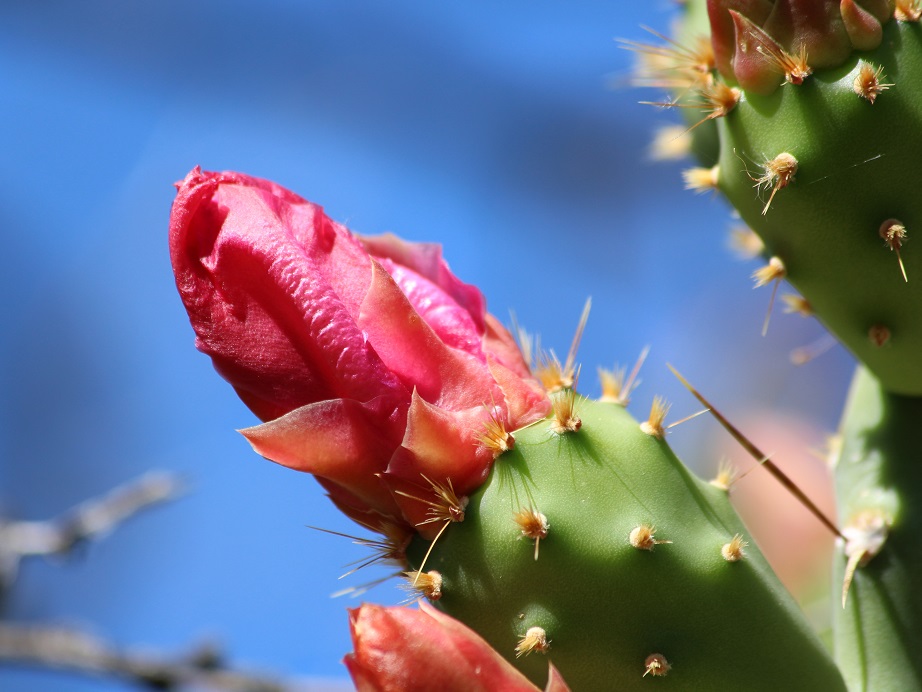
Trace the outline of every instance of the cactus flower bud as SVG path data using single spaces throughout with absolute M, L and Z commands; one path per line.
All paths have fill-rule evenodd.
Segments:
M 407 243 L 393 236 L 361 238 L 327 217 L 320 207 L 271 182 L 235 173 L 211 173 L 196 168 L 180 183 L 171 214 L 170 249 L 177 285 L 196 334 L 196 347 L 211 357 L 217 371 L 232 384 L 242 401 L 265 423 L 242 431 L 258 453 L 278 463 L 316 475 L 341 510 L 377 531 L 387 524 L 418 524 L 427 507 L 418 501 L 390 491 L 393 487 L 449 480 L 457 494 L 467 494 L 483 481 L 493 460 L 492 452 L 478 443 L 487 421 L 500 421 L 509 431 L 543 416 L 550 405 L 531 375 L 511 335 L 487 312 L 481 291 L 456 279 L 442 258 L 439 245 Z
M 814 70 L 842 65 L 855 50 L 866 51 L 874 49 L 882 43 L 882 28 L 894 15 L 894 0 L 706 0 L 711 27 L 711 36 L 716 65 L 721 75 L 749 91 L 765 95 L 771 93 L 785 81 L 797 85 Z
M 359 692 L 420 692 L 439 688 L 445 692 L 483 692 L 499 690 L 506 692 L 539 692 L 537 688 L 475 633 L 466 626 L 422 601 L 419 610 L 401 607 L 385 607 L 367 604 L 350 611 L 350 625 L 355 652 L 346 656 L 345 661 Z M 569 692 L 569 688 L 552 665 L 545 692 Z

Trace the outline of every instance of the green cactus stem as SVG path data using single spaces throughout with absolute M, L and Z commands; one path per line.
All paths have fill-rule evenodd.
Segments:
M 845 687 L 834 663 L 754 544 L 729 503 L 726 489 L 699 480 L 679 462 L 664 439 L 665 402 L 656 399 L 649 419 L 639 424 L 621 404 L 589 401 L 566 389 L 556 394 L 555 411 L 549 418 L 514 433 L 515 446 L 498 458 L 486 483 L 465 503 L 464 521 L 450 523 L 429 553 L 429 542 L 417 539 L 407 551 L 411 564 L 427 577 L 411 577 L 420 593 L 473 628 L 538 684 L 543 685 L 549 658 L 575 691 L 651 689 L 684 690 L 841 690 Z
M 845 552 L 836 559 L 836 585 L 841 587 L 851 566 L 854 570 L 843 608 L 835 608 L 835 657 L 852 691 L 892 690 L 902 692 L 922 691 L 922 632 L 918 626 L 922 619 L 922 555 L 922 435 L 918 434 L 922 415 L 922 398 L 888 394 L 868 371 L 861 368 L 853 381 L 841 428 L 841 446 L 835 462 L 839 522 L 849 539 Z

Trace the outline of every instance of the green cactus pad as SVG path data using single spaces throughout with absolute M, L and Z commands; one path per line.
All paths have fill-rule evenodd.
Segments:
M 922 26 L 892 21 L 885 26 L 883 42 L 875 51 L 854 54 L 845 65 L 815 73 L 798 86 L 787 84 L 766 97 L 745 93 L 736 108 L 718 123 L 721 141 L 719 186 L 744 219 L 764 240 L 767 256 L 777 256 L 784 264 L 788 279 L 809 302 L 818 318 L 894 393 L 922 395 L 922 295 L 922 245 L 915 247 L 916 238 L 922 241 L 922 195 L 918 182 L 922 140 L 916 134 L 922 124 Z M 781 153 L 791 154 L 797 161 L 797 171 L 790 183 L 776 190 L 777 181 L 762 166 Z M 879 92 L 873 103 L 855 92 L 855 82 L 863 65 L 872 72 L 880 68 L 879 82 L 892 85 Z M 901 221 L 907 233 L 894 249 L 881 236 L 881 225 L 892 218 Z
M 663 440 L 642 431 L 637 421 L 620 405 L 577 399 L 577 412 L 583 424 L 575 432 L 554 433 L 551 418 L 516 432 L 515 448 L 498 458 L 486 483 L 468 500 L 464 522 L 449 525 L 430 553 L 423 570 L 440 572 L 442 580 L 438 606 L 474 628 L 538 684 L 544 683 L 550 658 L 575 692 L 646 689 L 701 690 L 837 690 L 845 688 L 835 665 L 757 549 L 729 503 L 726 491 L 699 480 L 681 464 Z M 536 559 L 535 539 L 526 536 L 514 517 L 521 511 L 538 511 L 546 517 L 548 526 Z M 531 628 L 543 629 L 549 646 L 517 657 L 515 651 Z M 418 539 L 408 553 L 416 568 L 430 544 Z M 737 535 L 748 541 L 741 556 L 724 547 Z M 652 536 L 634 534 L 635 548 L 630 537 L 638 526 L 656 530 Z

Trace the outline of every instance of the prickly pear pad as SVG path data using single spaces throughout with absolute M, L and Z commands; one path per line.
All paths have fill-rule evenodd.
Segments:
M 726 491 L 699 480 L 682 465 L 664 441 L 641 431 L 639 423 L 620 405 L 577 399 L 577 412 L 583 424 L 575 432 L 551 433 L 552 418 L 516 432 L 515 448 L 498 458 L 486 484 L 469 498 L 464 522 L 451 524 L 432 550 L 424 569 L 440 572 L 443 586 L 437 606 L 471 626 L 540 685 L 545 681 L 548 656 L 575 691 L 654 688 L 684 690 L 744 689 L 836 690 L 845 688 L 830 658 L 754 545 L 728 502 Z M 514 517 L 525 509 L 545 515 L 548 529 L 537 547 Z M 419 539 L 408 551 L 416 568 L 429 544 Z M 545 644 L 534 637 L 544 631 Z
M 922 199 L 918 184 L 922 142 L 917 134 L 922 113 L 922 29 L 918 23 L 890 22 L 884 27 L 882 44 L 873 51 L 857 53 L 837 68 L 818 70 L 800 85 L 786 84 L 766 97 L 745 92 L 738 106 L 718 123 L 721 143 L 718 185 L 749 226 L 763 238 L 767 256 L 776 256 L 784 263 L 787 279 L 805 296 L 817 317 L 894 393 L 922 395 L 922 319 L 922 263 L 912 241 L 916 232 L 922 237 Z M 764 165 L 783 152 L 797 159 L 796 174 L 782 187 Z M 885 238 L 884 223 L 898 219 L 905 231 L 897 238 Z

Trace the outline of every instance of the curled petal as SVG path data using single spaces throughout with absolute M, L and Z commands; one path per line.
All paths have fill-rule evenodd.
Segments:
M 475 323 L 474 316 L 457 303 L 446 293 L 428 279 L 412 270 L 385 258 L 378 258 L 377 261 L 393 279 L 419 316 L 445 345 L 470 354 L 479 359 L 483 359 L 481 331 Z
M 400 448 L 395 452 L 387 469 L 388 474 L 414 482 L 419 482 L 421 474 L 439 483 L 450 478 L 456 493 L 464 495 L 477 488 L 484 481 L 493 460 L 492 452 L 477 445 L 490 411 L 481 405 L 462 411 L 448 411 L 425 401 L 418 393 L 414 392 L 407 418 L 406 432 Z
M 431 326 L 423 320 L 395 281 L 378 263 L 374 261 L 370 288 L 363 302 L 358 322 L 382 360 L 409 388 L 415 387 L 422 397 L 436 405 L 452 410 L 464 409 L 481 404 L 491 396 L 500 394 L 481 359 L 453 348 L 441 341 Z
M 380 483 L 378 476 L 385 469 L 395 444 L 393 440 L 394 430 L 400 430 L 402 421 L 392 421 L 392 431 L 381 425 L 380 409 L 388 407 L 389 399 L 379 398 L 367 403 L 341 399 L 306 405 L 272 421 L 240 431 L 259 454 L 279 464 L 311 473 L 344 489 L 372 509 L 391 515 L 399 515 L 388 490 Z
M 485 301 L 481 292 L 476 287 L 461 281 L 453 274 L 442 256 L 441 246 L 433 243 L 412 243 L 399 238 L 391 233 L 380 236 L 360 238 L 371 255 L 377 258 L 391 260 L 397 264 L 408 268 L 425 277 L 452 298 L 458 305 L 469 313 L 478 332 L 483 332 L 484 328 L 483 320 L 486 313 Z
M 444 692 L 539 692 L 536 687 L 486 643 L 481 637 L 459 622 L 424 603 L 418 609 L 386 607 L 366 604 L 349 612 L 354 651 L 344 661 L 360 692 L 428 692 L 435 689 Z M 556 686 L 553 692 L 563 692 L 567 688 Z

